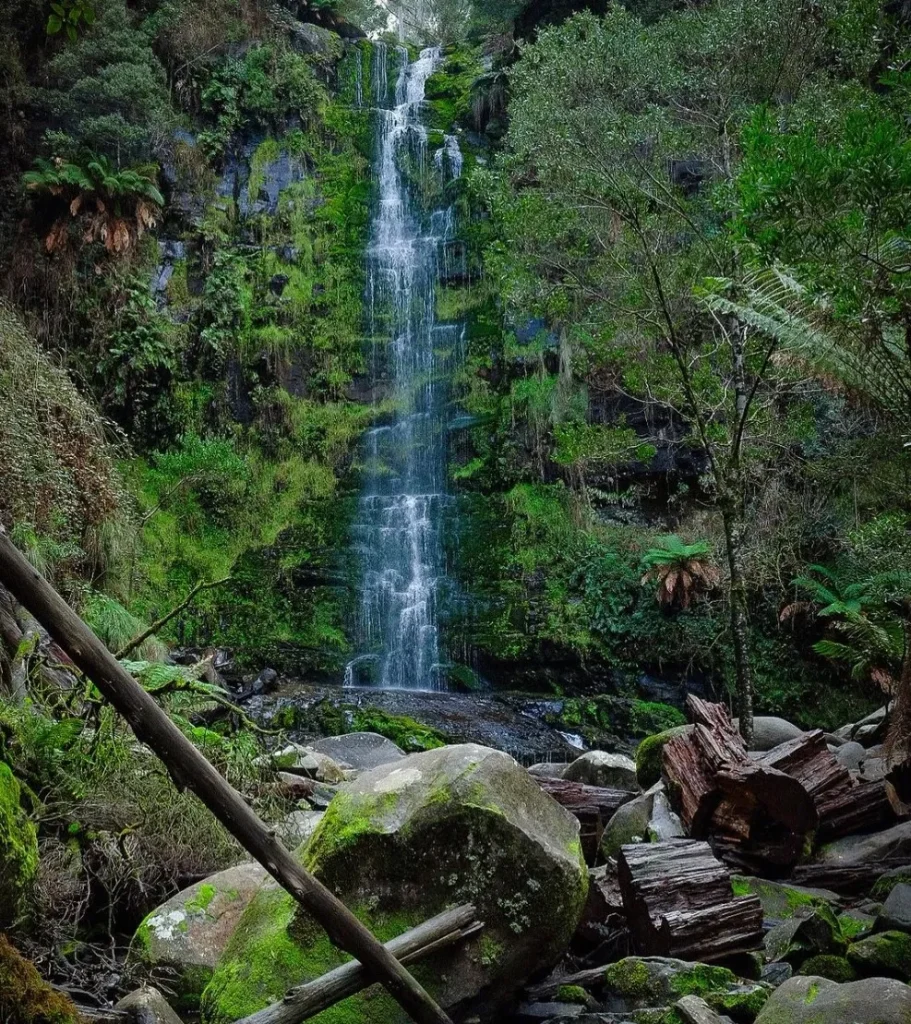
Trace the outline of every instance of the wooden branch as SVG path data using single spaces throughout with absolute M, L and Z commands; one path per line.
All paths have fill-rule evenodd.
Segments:
M 348 997 L 374 984 L 374 980 L 361 964 L 353 961 L 339 967 L 309 983 L 293 989 L 282 1000 L 241 1020 L 236 1024 L 299 1024 Z M 386 949 L 402 963 L 411 963 L 421 960 L 474 934 L 483 926 L 475 920 L 476 908 L 470 904 L 445 912 L 387 943 Z
M 241 797 L 158 706 L 154 699 L 131 677 L 97 637 L 15 547 L 4 529 L 0 526 L 0 580 L 35 617 L 129 723 L 138 738 L 157 754 L 173 777 L 195 793 L 249 853 L 324 927 L 333 943 L 361 961 L 418 1024 L 451 1024 L 450 1019 L 402 964 L 370 932 L 325 886 L 312 876 L 278 840 Z
M 230 581 L 231 577 L 226 577 L 220 580 L 206 583 L 200 582 L 193 587 L 182 602 L 127 643 L 114 655 L 117 660 L 122 660 L 134 650 L 156 633 L 181 612 L 186 609 L 199 593 L 221 586 Z

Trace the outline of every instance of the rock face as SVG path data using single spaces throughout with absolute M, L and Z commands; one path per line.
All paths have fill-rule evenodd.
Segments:
M 306 865 L 352 909 L 384 942 L 453 905 L 473 901 L 487 927 L 476 939 L 421 963 L 415 972 L 444 1007 L 497 1016 L 498 1009 L 534 971 L 551 966 L 565 949 L 585 905 L 588 882 L 576 819 L 546 795 L 508 754 L 468 744 L 419 753 L 367 773 L 343 788 L 301 855 Z M 320 976 L 340 963 L 340 956 L 318 925 L 279 888 L 264 886 L 245 914 L 202 1000 L 205 1024 L 231 1023 L 281 998 L 290 987 Z M 345 1021 L 354 1024 L 395 1024 L 406 1019 L 382 990 L 375 989 L 347 1001 Z
M 148 916 L 139 927 L 131 946 L 131 956 L 140 962 L 151 972 L 166 971 L 168 986 L 174 990 L 175 1005 L 180 1009 L 192 1010 L 198 1008 L 200 998 L 243 914 L 268 876 L 260 864 L 248 863 L 223 871 L 179 893 Z
M 309 744 L 311 750 L 324 754 L 339 763 L 348 765 L 359 771 L 366 771 L 402 760 L 406 755 L 395 743 L 376 733 L 354 733 L 317 740 Z
M 756 716 L 754 720 L 754 730 L 751 750 L 765 752 L 802 734 L 803 730 L 782 718 L 770 716 Z M 734 719 L 734 724 L 738 727 L 738 720 Z
M 4 762 L 0 761 L 0 928 L 11 925 L 22 912 L 26 895 L 35 877 L 38 866 L 38 850 L 36 830 L 20 806 L 20 787 L 11 770 Z
M 897 930 L 911 933 L 911 885 L 901 882 L 894 887 L 885 901 L 881 911 L 877 918 L 876 925 L 876 930 Z
M 634 791 L 638 789 L 635 763 L 625 755 L 600 751 L 590 751 L 572 762 L 563 774 L 563 779 L 599 787 L 630 790 Z
M 776 990 L 756 1019 L 756 1024 L 906 1024 L 911 1017 L 911 987 L 891 979 L 875 978 L 843 984 L 839 984 L 820 977 L 796 976 L 787 981 Z
M 826 845 L 820 852 L 820 861 L 831 865 L 842 867 L 867 864 L 891 858 L 907 858 L 911 863 L 911 821 L 905 821 L 883 831 L 866 836 L 850 836 Z

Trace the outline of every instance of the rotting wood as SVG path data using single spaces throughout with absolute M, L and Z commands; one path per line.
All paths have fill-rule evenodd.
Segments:
M 300 986 L 288 992 L 283 1000 L 243 1019 L 237 1024 L 299 1024 L 348 997 L 372 985 L 375 981 L 360 963 L 352 961 L 305 985 Z M 470 904 L 445 912 L 387 943 L 386 949 L 402 963 L 412 963 L 426 958 L 476 934 L 483 926 L 476 918 L 476 908 Z
M 147 744 L 165 764 L 177 784 L 192 790 L 258 862 L 324 927 L 333 943 L 361 961 L 418 1024 L 452 1024 L 446 1014 L 408 971 L 330 891 L 304 869 L 245 802 L 170 719 L 147 692 L 120 665 L 107 648 L 15 547 L 5 530 L 0 525 L 0 581 L 46 630 L 114 707 L 123 715 L 140 741 Z
M 633 945 L 637 953 L 710 961 L 757 948 L 762 938 L 762 908 L 757 896 L 734 897 L 729 870 L 715 857 L 707 843 L 693 840 L 674 840 L 662 843 L 622 846 L 618 859 L 618 875 Z
M 596 860 L 604 828 L 618 808 L 633 799 L 636 794 L 626 790 L 592 786 L 581 783 L 552 778 L 532 776 L 541 788 L 576 817 L 580 824 L 580 840 L 586 862 L 592 865 Z

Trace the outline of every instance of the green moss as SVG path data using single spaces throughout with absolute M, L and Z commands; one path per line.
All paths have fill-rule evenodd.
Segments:
M 212 885 L 208 883 L 204 883 L 200 885 L 199 891 L 196 896 L 185 904 L 186 911 L 205 911 L 210 905 L 217 895 L 217 889 Z
M 631 957 L 610 965 L 605 970 L 605 982 L 611 990 L 621 995 L 632 998 L 641 998 L 648 995 L 651 983 L 651 975 L 647 966 L 640 958 Z
M 836 926 L 829 900 L 813 892 L 782 883 L 749 876 L 732 876 L 732 889 L 735 896 L 756 896 L 761 900 L 764 917 L 783 920 L 793 918 L 797 912 L 809 907 L 820 911 L 828 922 Z
M 849 911 L 845 911 L 838 915 L 837 919 L 841 933 L 847 940 L 851 941 L 856 939 L 871 929 L 871 920 L 855 916 Z
M 684 734 L 686 726 L 677 726 L 646 738 L 642 740 L 636 750 L 635 757 L 637 779 L 642 789 L 647 789 L 656 784 L 661 779 L 663 748 L 668 741 L 677 736 Z
M 871 898 L 882 902 L 889 896 L 893 888 L 899 884 L 907 884 L 911 885 L 911 872 L 903 873 L 899 871 L 887 873 L 881 876 L 874 885 L 871 891 Z
M 561 1002 L 587 1005 L 591 1002 L 591 998 L 583 987 L 575 985 L 563 985 L 558 989 L 557 996 L 557 1000 Z
M 487 935 L 482 935 L 479 944 L 479 950 L 481 963 L 486 966 L 494 966 L 499 962 L 505 952 L 503 944 L 499 942 Z
M 705 1000 L 713 1009 L 730 1017 L 737 1022 L 745 1022 L 751 1024 L 763 1008 L 771 995 L 771 990 L 762 985 L 740 987 L 724 992 L 709 992 L 704 995 Z
M 389 739 L 407 752 L 415 752 L 436 749 L 446 745 L 445 737 L 438 731 L 422 724 L 410 717 L 402 715 L 394 715 L 376 708 L 363 708 L 355 713 L 351 731 L 375 732 Z
M 20 786 L 8 765 L 0 760 L 0 927 L 12 924 L 24 910 L 26 897 L 36 875 L 38 867 L 38 849 L 36 829 L 26 816 L 20 805 Z
M 75 1007 L 68 997 L 55 990 L 42 979 L 33 965 L 23 958 L 4 935 L 0 933 L 0 1020 L 7 1024 L 79 1024 L 80 1019 Z
M 707 993 L 717 991 L 735 983 L 736 979 L 732 972 L 725 968 L 701 964 L 696 964 L 675 974 L 670 981 L 671 988 L 678 996 L 691 995 L 703 996 Z
M 826 954 L 812 957 L 803 964 L 798 973 L 802 975 L 821 977 L 839 983 L 846 983 L 856 980 L 858 976 L 856 971 L 849 961 L 844 957 Z
M 911 980 L 911 935 L 897 931 L 888 931 L 857 941 L 848 948 L 847 957 L 849 962 L 862 977 L 891 977 L 906 982 Z

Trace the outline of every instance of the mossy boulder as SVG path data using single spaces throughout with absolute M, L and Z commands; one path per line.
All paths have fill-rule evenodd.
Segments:
M 757 1018 L 756 1024 L 907 1024 L 911 1017 L 911 987 L 891 979 L 876 978 L 841 984 L 819 977 L 795 976 L 782 984 L 773 994 Z
M 147 916 L 138 929 L 130 947 L 130 958 L 153 976 L 163 976 L 173 994 L 174 1005 L 181 1010 L 197 1010 L 202 995 L 243 914 L 269 875 L 259 864 L 247 863 L 228 869 L 184 890 Z
M 758 896 L 762 905 L 764 918 L 776 921 L 783 921 L 817 907 L 822 906 L 829 910 L 839 904 L 839 898 L 836 893 L 822 889 L 806 888 L 749 876 L 732 876 L 732 889 L 736 896 Z
M 601 853 L 604 858 L 615 858 L 622 846 L 643 841 L 647 838 L 648 827 L 652 812 L 655 795 L 647 793 L 639 796 L 620 806 L 610 819 L 604 831 L 601 842 Z
M 822 954 L 842 954 L 846 946 L 838 921 L 828 906 L 816 906 L 778 925 L 767 932 L 764 941 L 767 958 L 771 961 L 786 961 L 796 967 L 811 957 Z
M 4 935 L 0 933 L 0 1020 L 5 1024 L 80 1024 L 80 1019 L 75 1007 L 69 998 L 54 989 L 42 979 L 35 967 L 16 950 Z
M 635 764 L 637 780 L 642 789 L 649 789 L 662 779 L 662 763 L 663 749 L 668 741 L 677 736 L 686 734 L 693 727 L 684 725 L 666 730 L 645 738 L 640 743 L 636 750 L 635 757 Z
M 911 863 L 885 872 L 878 878 L 871 891 L 871 897 L 876 900 L 884 901 L 889 895 L 894 887 L 899 884 L 911 884 Z
M 705 997 L 710 993 L 727 992 L 738 985 L 737 977 L 726 968 L 662 957 L 634 957 L 626 958 L 607 967 L 605 973 L 605 985 L 611 997 L 612 1006 L 622 1000 L 623 1012 L 642 1008 L 666 1006 L 685 995 L 696 995 Z
M 0 928 L 11 925 L 24 911 L 26 899 L 33 883 L 38 869 L 38 849 L 36 829 L 23 810 L 20 803 L 20 786 L 8 765 L 0 760 Z
M 414 966 L 415 973 L 445 1008 L 470 1006 L 483 993 L 484 1013 L 495 1019 L 499 1009 L 532 973 L 552 966 L 563 952 L 576 927 L 587 899 L 588 873 L 582 858 L 577 821 L 544 793 L 510 756 L 472 744 L 424 752 L 376 769 L 347 784 L 331 804 L 319 828 L 298 856 L 384 942 L 454 905 L 473 901 L 486 927 L 478 938 Z M 290 987 L 315 978 L 345 961 L 319 926 L 281 890 L 268 884 L 260 891 L 244 915 L 201 1001 L 205 1024 L 228 1024 L 280 999 Z M 320 1024 L 394 1024 L 407 1019 L 382 989 L 375 988 L 317 1016 Z
M 888 977 L 907 982 L 911 980 L 911 935 L 898 931 L 885 931 L 860 940 L 852 944 L 848 950 L 847 956 L 850 963 L 861 976 L 868 977 Z
M 822 977 L 835 982 L 844 983 L 856 980 L 858 976 L 857 972 L 846 957 L 824 954 L 815 956 L 807 960 L 800 969 L 799 974 L 806 976 Z
M 568 781 L 578 782 L 592 786 L 619 789 L 634 792 L 638 790 L 635 764 L 627 755 L 596 750 L 587 752 L 571 763 L 564 773 L 563 778 Z

